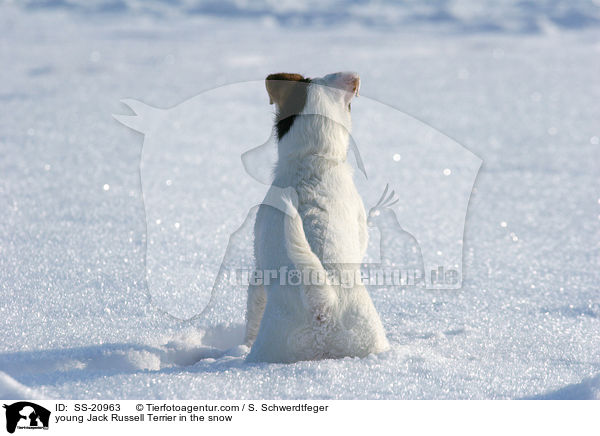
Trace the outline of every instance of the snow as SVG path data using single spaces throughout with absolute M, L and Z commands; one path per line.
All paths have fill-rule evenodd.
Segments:
M 488 399 L 513 398 L 598 399 L 600 395 L 600 180 L 598 143 L 600 42 L 598 4 L 590 1 L 505 2 L 492 8 L 489 2 L 461 1 L 370 5 L 360 2 L 258 2 L 246 7 L 237 2 L 139 2 L 122 0 L 108 3 L 70 0 L 0 4 L 0 103 L 0 311 L 4 333 L 0 341 L 0 398 L 275 398 Z M 245 288 L 225 285 L 206 314 L 183 322 L 152 300 L 146 281 L 146 226 L 139 168 L 143 137 L 116 122 L 111 115 L 129 113 L 119 101 L 129 97 L 159 108 L 171 108 L 204 91 L 226 84 L 263 79 L 269 72 L 286 71 L 316 75 L 351 69 L 362 74 L 361 95 L 393 106 L 454 139 L 484 161 L 469 203 L 463 248 L 463 287 L 459 290 L 372 288 L 371 294 L 391 341 L 391 350 L 378 356 L 288 364 L 244 364 L 243 330 Z M 214 169 L 224 182 L 239 181 L 239 154 L 214 160 Z M 246 105 L 270 117 L 266 93 Z M 205 265 L 217 262 L 213 248 L 199 251 Z M 169 277 L 181 289 L 188 285 L 184 276 Z M 372 183 L 386 186 L 378 173 L 369 172 Z M 238 242 L 247 249 L 252 242 L 246 231 Z M 361 98 L 352 104 L 354 117 L 361 113 Z M 247 138 L 253 148 L 262 127 Z M 251 133 L 233 131 L 240 139 Z M 175 289 L 174 298 L 186 301 Z
M 5 373 L 0 371 L 0 398 L 20 399 L 41 398 L 39 394 L 34 391 L 26 386 L 23 385 Z

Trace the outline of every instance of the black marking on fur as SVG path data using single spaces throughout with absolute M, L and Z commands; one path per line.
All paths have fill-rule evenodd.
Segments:
M 295 120 L 297 116 L 298 115 L 292 115 L 290 116 L 277 122 L 276 124 L 276 128 L 278 139 L 279 140 L 281 140 L 284 135 L 289 131 Z

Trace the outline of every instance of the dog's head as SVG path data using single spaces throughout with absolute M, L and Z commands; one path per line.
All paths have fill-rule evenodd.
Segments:
M 360 83 L 358 74 L 351 72 L 338 72 L 318 78 L 306 78 L 299 74 L 282 73 L 272 74 L 266 78 L 266 86 L 271 104 L 275 104 L 277 108 L 276 128 L 278 139 L 280 140 L 290 131 L 298 115 L 315 115 L 323 117 L 343 126 L 346 130 L 350 130 L 350 103 L 353 97 L 358 94 Z

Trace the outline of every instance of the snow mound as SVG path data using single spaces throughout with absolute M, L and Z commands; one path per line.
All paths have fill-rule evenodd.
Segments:
M 0 399 L 7 400 L 14 400 L 37 399 L 41 398 L 41 396 L 29 387 L 25 386 L 4 372 L 0 371 Z
M 529 398 L 532 399 L 555 400 L 600 400 L 600 373 L 594 377 L 586 378 L 578 383 L 571 384 L 553 391 L 540 395 Z
M 61 378 L 72 377 L 76 374 L 95 373 L 109 374 L 132 373 L 142 371 L 158 371 L 166 368 L 191 366 L 205 359 L 212 361 L 222 358 L 233 357 L 237 358 L 245 356 L 249 349 L 241 345 L 243 334 L 243 325 L 237 325 L 230 327 L 221 325 L 205 330 L 189 328 L 170 336 L 166 335 L 149 344 L 105 344 L 67 349 L 44 351 L 37 353 L 17 353 L 0 356 L 0 365 L 11 374 L 28 376 L 42 374 Z M 8 382 L 4 383 L 7 391 L 22 392 L 18 396 L 29 395 L 29 390 L 3 373 Z

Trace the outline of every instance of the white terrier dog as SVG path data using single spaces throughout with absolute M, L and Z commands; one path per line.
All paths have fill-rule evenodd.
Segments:
M 383 351 L 389 347 L 382 324 L 364 285 L 360 281 L 360 265 L 366 249 L 368 235 L 365 210 L 352 178 L 353 170 L 346 160 L 351 126 L 350 101 L 358 92 L 360 81 L 356 73 L 337 73 L 314 79 L 307 79 L 297 74 L 281 74 L 267 76 L 266 85 L 270 100 L 277 107 L 276 128 L 278 139 L 278 157 L 272 189 L 257 213 L 254 244 L 257 272 L 262 273 L 263 283 L 251 285 L 248 291 L 246 345 L 252 346 L 247 361 L 285 362 L 366 355 Z M 280 208 L 272 198 L 279 195 Z M 278 277 L 269 277 L 270 272 L 277 271 Z M 352 284 L 345 283 L 343 278 L 351 278 Z M 341 283 L 326 278 L 341 278 Z

